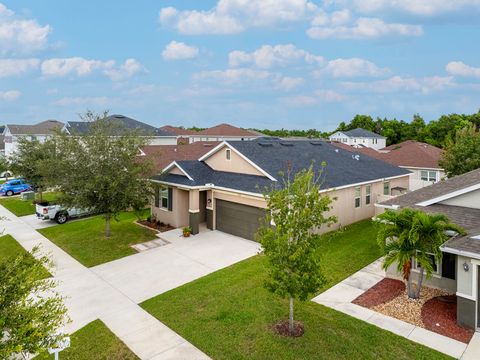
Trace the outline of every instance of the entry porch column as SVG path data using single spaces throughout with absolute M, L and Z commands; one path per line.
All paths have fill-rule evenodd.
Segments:
M 199 230 L 199 217 L 200 213 L 199 204 L 199 190 L 194 189 L 189 191 L 189 225 L 191 229 L 191 232 L 193 235 L 198 234 Z

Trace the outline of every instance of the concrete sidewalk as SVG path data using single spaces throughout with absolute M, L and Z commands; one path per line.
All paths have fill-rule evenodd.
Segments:
M 26 222 L 9 212 L 4 207 L 0 206 L 0 215 L 7 219 L 0 221 L 0 228 L 5 228 L 5 233 L 13 236 L 25 249 L 30 251 L 35 245 L 40 245 L 42 253 L 48 253 L 55 264 L 53 274 L 58 283 L 57 291 L 66 298 L 65 303 L 72 321 L 63 331 L 70 333 L 76 331 L 90 322 L 99 318 L 141 359 L 193 359 L 203 360 L 209 357 L 141 308 L 134 301 L 89 269 L 84 266 L 32 228 L 30 221 Z
M 311 300 L 342 312 L 408 339 L 426 346 L 456 358 L 469 359 L 480 359 L 480 338 L 475 334 L 467 348 L 467 344 L 455 340 L 425 329 L 385 315 L 352 303 L 352 301 L 385 277 L 385 273 L 381 268 L 381 261 L 377 260 Z M 471 344 L 477 344 L 476 350 Z M 469 352 L 472 354 L 466 357 Z

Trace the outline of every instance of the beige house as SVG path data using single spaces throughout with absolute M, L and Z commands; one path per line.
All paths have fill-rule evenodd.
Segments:
M 264 217 L 266 205 L 263 195 L 265 189 L 282 186 L 282 177 L 278 174 L 289 169 L 294 173 L 310 166 L 313 160 L 315 171 L 320 172 L 322 162 L 327 162 L 322 174 L 324 193 L 335 198 L 332 211 L 337 217 L 338 221 L 334 228 L 372 217 L 375 213 L 374 203 L 391 198 L 393 194 L 408 190 L 408 171 L 367 156 L 354 156 L 349 152 L 320 141 L 298 141 L 264 140 L 222 142 L 197 160 L 191 161 L 174 161 L 164 169 L 163 173 L 151 178 L 158 186 L 151 213 L 161 221 L 176 227 L 191 226 L 193 235 L 198 232 L 199 224 L 205 223 L 208 228 L 215 229 L 249 239 L 254 239 L 255 233 Z
M 438 182 L 432 185 L 389 200 L 375 205 L 377 209 L 377 214 L 387 209 L 415 208 L 427 212 L 445 214 L 451 221 L 464 228 L 467 232 L 467 236 L 459 236 L 453 232 L 451 237 L 441 248 L 443 255 L 442 261 L 434 263 L 435 272 L 432 278 L 425 281 L 430 286 L 445 289 L 457 295 L 457 320 L 460 325 L 474 329 L 480 329 L 480 168 L 468 173 Z M 386 272 L 391 277 L 400 277 L 394 266 Z M 414 271 L 418 271 L 417 265 L 414 263 Z

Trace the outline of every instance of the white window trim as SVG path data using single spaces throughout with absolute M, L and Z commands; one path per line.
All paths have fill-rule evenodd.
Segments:
M 226 150 L 225 148 L 225 158 L 227 161 L 231 161 L 231 149 L 227 148 Z
M 357 209 L 361 208 L 362 202 L 361 200 L 362 196 L 361 197 L 362 193 L 361 188 L 362 187 L 358 186 L 354 188 L 354 205 L 355 209 Z M 355 200 L 359 199 L 359 206 L 356 206 L 357 201 Z M 357 188 L 359 190 L 359 194 L 357 197 Z
M 366 206 L 370 206 L 372 203 L 372 197 L 371 195 L 372 191 L 372 186 L 370 185 L 366 185 L 365 190 L 365 204 Z M 369 198 L 369 202 L 367 204 L 367 197 Z M 370 190 L 368 193 L 367 189 Z
M 159 207 L 160 209 L 168 211 L 171 199 L 170 199 L 168 195 L 169 191 L 169 188 L 165 186 L 160 186 L 159 189 Z M 163 199 L 167 199 L 167 205 L 165 208 L 163 205 Z M 167 192 L 167 194 L 165 198 L 162 194 L 162 190 L 166 190 Z
M 442 262 L 440 261 L 435 260 L 437 268 L 437 271 L 434 271 L 432 274 L 433 277 L 438 278 L 442 278 L 441 272 L 442 266 Z M 418 264 L 417 263 L 416 258 L 413 259 L 413 264 L 412 271 L 419 274 L 420 270 L 416 268 Z M 427 252 L 427 255 L 431 255 L 434 256 L 434 254 L 432 253 Z
M 384 181 L 383 182 L 383 195 L 385 195 L 390 196 L 391 194 L 390 181 L 386 180 Z M 385 184 L 387 184 L 388 182 L 388 194 L 385 194 Z

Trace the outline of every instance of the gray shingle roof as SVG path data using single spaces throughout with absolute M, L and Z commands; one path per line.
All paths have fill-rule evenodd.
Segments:
M 10 131 L 12 135 L 51 135 L 62 128 L 64 124 L 56 120 L 48 120 L 32 125 L 22 125 L 8 124 L 7 126 Z
M 126 130 L 133 130 L 138 131 L 146 135 L 151 136 L 176 136 L 175 134 L 156 128 L 155 127 L 139 121 L 122 115 L 111 115 L 99 121 L 105 122 L 109 124 L 118 125 L 120 129 L 118 131 L 122 132 Z M 69 132 L 73 135 L 80 135 L 89 134 L 92 123 L 83 121 L 69 121 L 67 124 L 67 128 Z
M 351 137 L 355 137 L 374 138 L 384 138 L 384 137 L 380 135 L 364 129 L 362 128 L 357 128 L 352 130 L 346 131 L 341 131 L 345 134 Z
M 278 182 L 271 181 L 267 177 L 234 173 L 215 171 L 203 162 L 199 161 L 179 161 L 178 163 L 194 180 L 192 181 L 183 176 L 166 174 L 153 177 L 157 180 L 161 180 L 181 185 L 202 186 L 208 183 L 212 183 L 218 186 L 239 190 L 257 193 L 261 193 L 264 188 L 274 185 L 281 186 L 283 181 L 279 176 L 280 171 L 286 173 L 289 165 L 293 173 L 309 167 L 314 160 L 314 169 L 318 172 L 323 161 L 327 163 L 323 176 L 324 182 L 322 188 L 332 188 L 409 174 L 409 171 L 363 155 L 357 160 L 353 158 L 351 153 L 345 150 L 337 148 L 325 142 L 313 141 L 295 141 L 291 142 L 277 141 L 233 141 L 227 142 L 234 148 L 278 180 Z

